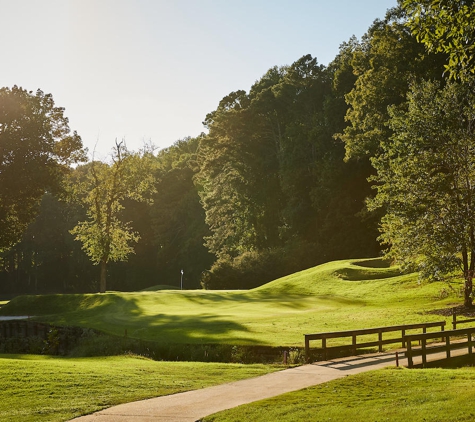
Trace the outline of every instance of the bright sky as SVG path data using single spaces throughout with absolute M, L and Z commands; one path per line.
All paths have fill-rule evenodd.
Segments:
M 305 54 L 311 54 L 326 66 L 336 55 L 340 44 L 354 35 L 360 38 L 376 18 L 383 18 L 387 9 L 396 6 L 396 0 L 105 0 L 0 0 L 0 50 L 2 54 L 0 70 L 0 86 L 18 86 L 35 91 L 39 88 L 53 95 L 56 105 L 64 107 L 72 129 L 77 131 L 91 152 L 96 148 L 96 158 L 105 158 L 117 139 L 124 139 L 130 149 L 136 150 L 149 141 L 162 149 L 187 136 L 197 136 L 204 130 L 202 123 L 207 113 L 214 110 L 224 96 L 239 89 L 247 90 L 271 67 L 291 64 Z

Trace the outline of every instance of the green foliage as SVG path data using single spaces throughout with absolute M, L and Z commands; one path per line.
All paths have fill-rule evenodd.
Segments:
M 152 238 L 154 249 L 153 259 L 159 269 L 157 283 L 168 284 L 179 286 L 181 270 L 184 270 L 183 283 L 186 289 L 199 287 L 199 279 L 202 272 L 210 267 L 215 258 L 204 245 L 204 238 L 210 234 L 209 230 L 205 222 L 205 213 L 200 201 L 198 190 L 194 183 L 193 179 L 199 169 L 196 164 L 197 155 L 200 141 L 202 137 L 194 138 L 188 138 L 177 142 L 172 146 L 160 152 L 157 157 L 157 164 L 156 175 L 158 182 L 149 213 Z
M 265 203 L 268 197 L 262 195 L 262 189 L 269 187 L 268 180 L 275 186 L 276 173 L 267 167 L 273 164 L 271 160 L 264 158 L 266 152 L 272 153 L 267 142 L 259 142 L 255 139 L 254 116 L 249 109 L 250 99 L 244 91 L 239 91 L 224 98 L 216 111 L 207 116 L 206 123 L 210 130 L 209 135 L 202 139 L 198 156 L 198 163 L 200 170 L 195 179 L 206 215 L 206 222 L 212 234 L 206 238 L 206 245 L 209 251 L 218 256 L 224 255 L 235 256 L 259 247 L 266 236 L 266 227 L 274 232 L 269 237 L 275 238 L 276 226 L 270 228 L 270 222 L 278 211 L 278 207 L 266 208 Z
M 105 291 L 107 273 L 118 290 L 139 290 L 151 285 L 177 285 L 184 269 L 184 286 L 196 288 L 200 282 L 209 287 L 250 288 L 303 268 L 337 259 L 378 255 L 377 222 L 391 201 L 383 198 L 382 189 L 370 210 L 364 208 L 365 198 L 372 196 L 368 178 L 376 173 L 369 159 L 379 169 L 385 167 L 396 127 L 396 114 L 405 112 L 407 92 L 422 80 L 442 80 L 442 64 L 450 57 L 449 70 L 470 85 L 469 73 L 473 70 L 473 1 L 400 0 L 398 7 L 390 10 L 384 20 L 376 20 L 360 42 L 354 37 L 342 45 L 336 59 L 326 68 L 308 54 L 289 65 L 271 68 L 246 91 L 240 89 L 225 96 L 204 121 L 210 133 L 184 139 L 154 156 L 148 152 L 130 153 L 118 143 L 111 163 L 92 162 L 74 169 L 68 187 L 70 196 L 85 207 L 56 205 L 49 194 L 42 198 L 41 213 L 15 248 L 11 248 L 34 215 L 46 188 L 53 193 L 69 162 L 82 158 L 78 135 L 71 135 L 62 109 L 54 107 L 52 97 L 39 91 L 35 96 L 17 87 L 0 90 L 0 142 L 24 148 L 11 149 L 11 156 L 0 156 L 0 243 L 10 247 L 10 253 L 0 255 L 0 284 L 5 291 L 88 291 L 96 281 L 85 255 L 101 266 L 99 291 Z M 411 238 L 411 260 L 423 274 L 438 276 L 454 267 L 454 256 L 460 257 L 469 285 L 472 269 L 467 252 L 456 248 L 447 253 L 443 232 L 425 236 L 421 244 L 432 244 L 430 251 L 416 250 L 420 237 L 411 216 L 384 217 L 385 241 L 394 247 L 394 254 L 402 257 L 397 239 Z M 434 179 L 428 168 L 436 198 L 447 182 L 441 172 Z M 84 255 L 64 237 L 70 230 L 83 246 Z M 25 167 L 25 150 L 34 157 L 34 163 Z M 455 233 L 468 233 L 454 223 L 451 228 Z M 32 133 L 41 133 L 42 144 L 36 142 Z M 451 130 L 458 134 L 454 115 Z M 424 254 L 431 257 L 430 261 L 418 259 Z M 39 119 L 27 119 L 33 112 Z M 436 223 L 428 219 L 425 228 Z M 377 178 L 371 182 L 387 183 Z M 429 52 L 418 40 L 429 46 Z
M 2 339 L 2 341 L 0 344 L 0 353 L 14 353 L 37 354 L 42 354 L 45 349 L 45 342 L 41 337 L 14 337 L 6 339 Z
M 141 156 L 129 153 L 123 143 L 117 143 L 111 165 L 94 161 L 83 168 L 73 173 L 68 186 L 70 194 L 74 200 L 78 200 L 86 207 L 88 220 L 77 224 L 71 231 L 77 241 L 81 241 L 84 250 L 95 264 L 101 264 L 100 292 L 106 292 L 106 266 L 109 261 L 121 261 L 126 260 L 128 255 L 134 251 L 131 244 L 139 240 L 138 234 L 132 231 L 130 224 L 122 222 L 119 218 L 119 214 L 124 208 L 124 200 L 129 199 L 143 201 L 147 199 L 146 194 L 152 193 L 154 180 L 151 168 L 153 161 L 148 155 Z
M 184 287 L 189 288 L 198 288 L 201 273 L 210 267 L 214 259 L 204 246 L 204 237 L 210 233 L 204 221 L 204 214 L 193 178 L 198 170 L 195 159 L 200 138 L 192 138 L 179 141 L 171 147 L 161 151 L 155 156 L 138 154 L 137 163 L 141 171 L 146 174 L 137 177 L 147 185 L 151 177 L 156 178 L 152 188 L 143 195 L 152 199 L 153 203 L 126 198 L 120 204 L 121 209 L 115 214 L 119 222 L 126 222 L 131 233 L 140 237 L 139 243 L 129 243 L 135 252 L 127 257 L 127 262 L 109 262 L 107 266 L 108 288 L 127 291 L 140 290 L 150 285 L 165 284 L 179 286 L 180 270 L 184 269 Z M 82 248 L 80 242 L 75 242 L 70 232 L 80 221 L 87 225 L 92 223 L 80 201 L 62 201 L 48 193 L 43 196 L 36 219 L 29 225 L 20 242 L 0 256 L 0 293 L 23 293 L 80 292 L 97 291 L 97 283 L 100 275 Z M 109 164 L 96 162 L 75 168 L 71 175 L 69 192 L 84 199 L 89 192 L 88 182 L 92 165 L 96 166 L 97 174 Z
M 131 245 L 132 242 L 136 242 L 140 239 L 137 234 L 132 232 L 129 225 L 114 218 L 109 223 L 107 227 L 108 234 L 106 241 L 103 237 L 104 230 L 104 226 L 100 226 L 96 224 L 97 220 L 81 222 L 70 232 L 75 235 L 75 239 L 81 242 L 85 251 L 96 264 L 100 263 L 105 255 L 103 246 L 105 242 L 111 243 L 105 248 L 109 249 L 108 257 L 103 259 L 108 260 L 117 261 L 125 260 L 129 254 L 134 252 L 134 248 Z
M 81 138 L 75 132 L 71 135 L 67 119 L 63 114 L 65 109 L 55 106 L 52 94 L 44 94 L 40 89 L 35 94 L 15 86 L 11 88 L 0 88 L 0 250 L 7 249 L 17 242 L 28 225 L 35 217 L 40 200 L 45 191 L 57 192 L 59 183 L 71 163 L 85 161 L 85 156 L 82 146 Z
M 195 178 L 206 214 L 206 220 L 211 232 L 205 245 L 219 258 L 212 271 L 226 267 L 241 267 L 240 260 L 249 262 L 250 255 L 257 268 L 265 266 L 269 256 L 283 247 L 287 249 L 296 244 L 312 244 L 309 249 L 323 251 L 310 265 L 353 254 L 358 244 L 358 255 L 371 255 L 377 252 L 377 247 L 372 238 L 374 231 L 360 225 L 359 211 L 368 192 L 364 165 L 346 166 L 343 162 L 344 146 L 333 141 L 332 134 L 343 129 L 346 108 L 343 98 L 352 81 L 343 58 L 326 69 L 311 56 L 307 54 L 289 66 L 272 68 L 246 92 L 237 90 L 223 99 L 216 110 L 208 115 L 205 123 L 209 128 L 209 135 L 201 139 L 197 163 L 201 167 Z M 302 268 L 306 260 L 302 259 L 294 268 Z M 273 276 L 289 273 L 272 271 Z M 333 77 L 339 78 L 339 83 L 331 81 Z
M 62 201 L 48 192 L 42 197 L 37 216 L 23 234 L 21 241 L 4 253 L 0 254 L 0 283 L 3 293 L 33 293 L 87 291 L 91 288 L 96 288 L 92 284 L 95 278 L 95 269 L 85 254 L 69 232 L 80 220 L 86 218 L 85 212 L 80 206 Z
M 383 153 L 372 160 L 378 173 L 374 179 L 378 184 L 378 195 L 370 203 L 371 207 L 386 207 L 387 212 L 382 221 L 382 239 L 390 248 L 389 255 L 419 271 L 425 276 L 440 278 L 456 270 L 463 272 L 465 280 L 465 305 L 471 306 L 472 282 L 475 260 L 475 199 L 472 191 L 475 181 L 475 168 L 473 158 L 475 151 L 475 96 L 469 84 L 450 83 L 442 89 L 438 83 L 426 82 L 413 86 L 408 98 L 408 110 L 404 111 L 394 107 L 390 109 L 391 127 L 394 131 L 392 142 L 383 144 Z
M 251 289 L 262 285 L 280 277 L 302 270 L 311 266 L 315 261 L 315 257 L 319 253 L 314 243 L 301 242 L 294 242 L 284 247 L 271 249 L 258 252 L 246 252 L 235 258 L 230 258 L 224 257 L 216 261 L 213 265 L 210 270 L 204 273 L 202 279 L 202 284 L 205 289 Z
M 451 78 L 465 79 L 475 72 L 475 4 L 473 0 L 399 0 L 409 16 L 408 26 L 416 36 L 418 41 L 423 43 L 429 51 L 448 53 L 448 63 L 444 66 Z
M 280 368 L 271 366 L 186 362 L 156 362 L 136 356 L 93 358 L 55 358 L 42 356 L 2 355 L 0 359 L 0 377 L 3 387 L 0 392 L 0 421 L 16 422 L 64 421 L 122 403 L 177 393 L 266 374 Z
M 450 370 L 437 369 L 411 370 L 391 368 L 356 375 L 287 394 L 227 410 L 204 418 L 203 422 L 239 422 L 245 420 L 260 422 L 272 420 L 285 422 L 296 421 L 342 421 L 349 420 L 357 422 L 376 421 L 392 421 L 396 422 L 417 421 L 436 421 L 440 422 L 471 421 L 475 416 L 473 409 L 475 372 L 473 368 Z
M 345 95 L 349 106 L 345 119 L 349 123 L 342 133 L 335 135 L 345 143 L 346 159 L 370 157 L 379 152 L 380 145 L 388 141 L 392 131 L 387 124 L 389 119 L 388 106 L 404 103 L 410 84 L 414 79 L 427 78 L 440 78 L 442 73 L 438 70 L 442 65 L 443 57 L 426 53 L 423 47 L 410 32 L 405 23 L 407 18 L 399 8 L 388 10 L 385 20 L 376 20 L 365 35 L 360 43 L 354 41 L 343 46 L 343 50 L 340 54 L 351 57 L 349 61 L 354 73 L 357 77 L 354 87 Z

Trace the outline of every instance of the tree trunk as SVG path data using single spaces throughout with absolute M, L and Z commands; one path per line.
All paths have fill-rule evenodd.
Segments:
M 100 293 L 105 293 L 106 291 L 107 268 L 107 263 L 105 260 L 101 260 L 100 265 L 100 290 L 99 288 Z
M 473 274 L 469 272 L 468 276 L 465 278 L 464 297 L 464 306 L 467 307 L 472 307 L 472 294 L 473 284 L 472 280 Z
M 472 307 L 473 298 L 472 294 L 473 290 L 473 278 L 475 267 L 475 252 L 474 248 L 475 244 L 475 235 L 474 226 L 470 224 L 469 232 L 470 230 L 470 261 L 469 265 L 468 270 L 465 277 L 464 302 L 464 307 Z
M 467 249 L 464 245 L 462 248 L 462 258 L 464 277 L 465 281 L 464 286 L 464 307 L 472 307 L 472 299 L 473 281 L 472 283 L 473 275 L 474 255 L 472 250 L 471 258 L 471 262 L 469 264 L 469 258 Z

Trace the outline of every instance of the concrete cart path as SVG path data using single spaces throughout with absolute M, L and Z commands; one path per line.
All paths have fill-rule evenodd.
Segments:
M 384 367 L 396 365 L 396 353 L 381 353 L 336 359 L 331 361 L 314 363 L 280 371 L 253 378 L 187 392 L 119 405 L 95 413 L 90 415 L 74 419 L 75 422 L 194 422 L 205 416 L 244 404 L 276 396 L 284 393 L 298 390 L 350 375 Z M 399 365 L 407 365 L 407 359 L 400 359 Z

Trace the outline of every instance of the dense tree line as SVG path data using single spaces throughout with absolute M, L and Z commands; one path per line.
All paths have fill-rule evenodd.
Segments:
M 409 123 L 421 129 L 420 102 L 441 101 L 436 92 L 446 88 L 463 103 L 474 86 L 470 77 L 472 60 L 459 52 L 455 59 L 447 47 L 457 34 L 448 32 L 449 42 L 436 41 L 423 25 L 433 26 L 439 15 L 436 3 L 442 8 L 443 25 L 447 28 L 447 9 L 458 21 L 473 12 L 473 2 L 415 2 L 404 0 L 382 20 L 376 20 L 360 41 L 353 37 L 341 45 L 339 53 L 327 67 L 308 54 L 286 66 L 271 68 L 246 91 L 240 89 L 227 95 L 205 119 L 206 134 L 181 140 L 156 154 L 150 151 L 131 153 L 118 143 L 113 160 L 107 163 L 91 162 L 68 168 L 69 163 L 83 159 L 79 136 L 70 134 L 61 109 L 54 109 L 62 130 L 55 133 L 58 141 L 49 156 L 56 174 L 55 183 L 44 183 L 34 191 L 24 219 L 9 198 L 7 184 L 0 184 L 0 226 L 2 230 L 0 264 L 0 292 L 92 291 L 106 289 L 105 277 L 108 273 L 108 289 L 135 290 L 157 285 L 180 286 L 182 273 L 184 288 L 249 288 L 307 267 L 335 259 L 377 256 L 381 250 L 377 238 L 380 230 L 393 258 L 406 262 L 426 262 L 425 268 L 440 272 L 440 261 L 420 260 L 421 256 L 449 257 L 439 249 L 416 247 L 415 234 L 427 244 L 440 214 L 422 215 L 419 198 L 427 198 L 426 208 L 439 209 L 444 197 L 430 194 L 440 181 L 440 174 L 423 196 L 418 174 L 406 172 L 424 169 L 418 163 L 397 168 L 425 145 L 406 133 Z M 29 94 L 18 88 L 4 90 L 0 102 L 0 178 L 8 173 L 2 169 L 19 159 L 6 150 L 21 145 L 39 150 L 11 134 L 30 130 L 19 121 L 16 130 L 10 129 L 8 108 L 17 91 L 32 101 L 52 101 L 51 96 Z M 442 129 L 471 140 L 471 102 L 462 118 L 429 128 L 432 138 Z M 473 252 L 472 243 L 464 241 L 462 250 L 455 248 L 451 253 L 462 257 Z M 444 69 L 460 81 L 448 85 Z M 439 151 L 452 138 L 441 138 Z M 466 274 L 473 274 L 473 264 L 467 263 Z M 470 52 L 474 42 L 465 42 L 465 50 Z M 460 133 L 455 131 L 456 124 L 466 127 Z M 468 142 L 459 147 L 471 152 Z M 442 112 L 443 107 L 423 112 Z M 413 202 L 404 200 L 409 191 Z M 447 235 L 441 229 L 438 240 Z

